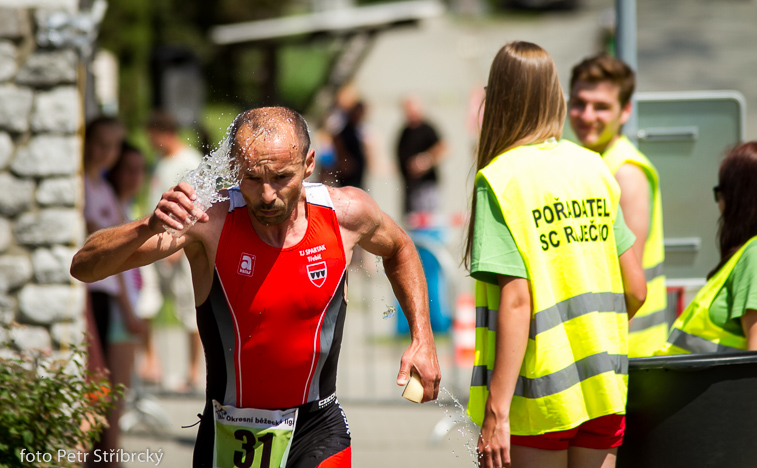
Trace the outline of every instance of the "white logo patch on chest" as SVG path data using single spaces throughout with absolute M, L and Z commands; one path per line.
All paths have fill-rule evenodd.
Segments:
M 238 274 L 248 276 L 252 276 L 254 272 L 255 262 L 256 257 L 253 255 L 242 253 L 238 270 Z
M 325 282 L 327 275 L 327 266 L 325 260 L 317 263 L 307 265 L 308 276 L 310 280 L 315 286 L 320 288 Z

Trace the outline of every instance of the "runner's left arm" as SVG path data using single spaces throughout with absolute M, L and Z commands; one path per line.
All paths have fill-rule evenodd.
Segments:
M 375 201 L 362 190 L 351 188 L 346 188 L 341 191 L 349 200 L 340 220 L 343 227 L 357 235 L 357 244 L 370 253 L 382 257 L 385 272 L 408 322 L 412 340 L 410 345 L 403 354 L 397 380 L 398 385 L 403 386 L 409 380 L 411 369 L 415 369 L 422 381 L 424 390 L 423 402 L 437 399 L 441 375 L 430 320 L 428 294 L 425 277 L 417 251 L 411 239 L 388 215 L 381 211 Z

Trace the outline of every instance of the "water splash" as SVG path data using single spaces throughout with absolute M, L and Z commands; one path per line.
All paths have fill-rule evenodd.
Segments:
M 451 403 L 437 399 L 438 405 L 445 410 L 445 415 L 451 419 L 446 426 L 450 429 L 455 428 L 462 437 L 464 441 L 465 450 L 469 456 L 474 467 L 480 466 L 477 446 L 480 429 L 476 424 L 471 421 L 467 414 L 465 406 L 448 390 L 444 387 L 440 387 L 440 392 L 448 397 Z M 460 456 L 453 451 L 456 457 Z
M 229 129 L 227 135 L 211 153 L 204 156 L 199 166 L 185 175 L 183 179 L 193 187 L 199 198 L 210 201 L 210 204 L 229 199 L 219 193 L 220 189 L 228 188 L 239 184 L 239 164 L 232 160 L 231 152 L 232 140 L 228 137 Z
M 231 152 L 232 142 L 230 135 L 233 122 L 227 129 L 224 137 L 213 151 L 204 156 L 197 168 L 189 171 L 182 177 L 181 181 L 186 182 L 193 187 L 197 197 L 193 203 L 199 210 L 206 211 L 212 204 L 229 199 L 228 196 L 222 195 L 219 190 L 239 185 L 240 179 L 240 168 L 238 163 L 233 160 Z M 190 216 L 183 229 L 178 232 L 164 225 L 165 229 L 175 237 L 179 237 L 198 220 L 196 216 Z
M 382 318 L 384 319 L 388 319 L 392 317 L 396 314 L 396 307 L 392 306 L 387 306 L 387 308 L 382 314 Z
M 381 274 L 385 273 L 384 263 L 383 262 L 383 258 L 380 256 L 376 255 L 375 258 L 375 269 L 377 273 Z

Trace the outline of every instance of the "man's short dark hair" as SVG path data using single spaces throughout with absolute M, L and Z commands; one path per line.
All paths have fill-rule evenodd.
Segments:
M 604 53 L 584 59 L 572 69 L 570 84 L 571 93 L 577 81 L 583 81 L 591 83 L 596 83 L 608 81 L 618 86 L 619 90 L 619 100 L 621 107 L 625 107 L 630 100 L 635 88 L 635 73 L 626 63 L 621 60 Z
M 228 137 L 232 143 L 232 152 L 236 152 L 236 135 L 240 128 L 244 126 L 250 126 L 254 130 L 268 127 L 272 125 L 279 125 L 284 122 L 290 123 L 294 129 L 297 142 L 300 147 L 301 154 L 304 160 L 310 148 L 311 142 L 307 123 L 303 116 L 294 110 L 284 107 L 265 107 L 248 110 L 242 113 L 237 116 L 231 126 Z

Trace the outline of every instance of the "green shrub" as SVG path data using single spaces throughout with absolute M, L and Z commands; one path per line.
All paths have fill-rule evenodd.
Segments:
M 43 466 L 79 466 L 57 458 L 58 450 L 75 451 L 85 451 L 92 448 L 106 422 L 106 416 L 113 404 L 112 399 L 122 396 L 123 388 L 111 389 L 108 380 L 102 375 L 95 376 L 88 372 L 85 365 L 87 354 L 83 347 L 73 347 L 62 357 L 53 357 L 50 352 L 30 351 L 13 351 L 10 343 L 0 341 L 0 347 L 3 354 L 0 358 L 0 468 Z M 53 460 L 51 464 L 21 461 L 20 454 L 23 449 L 28 453 L 51 454 Z

